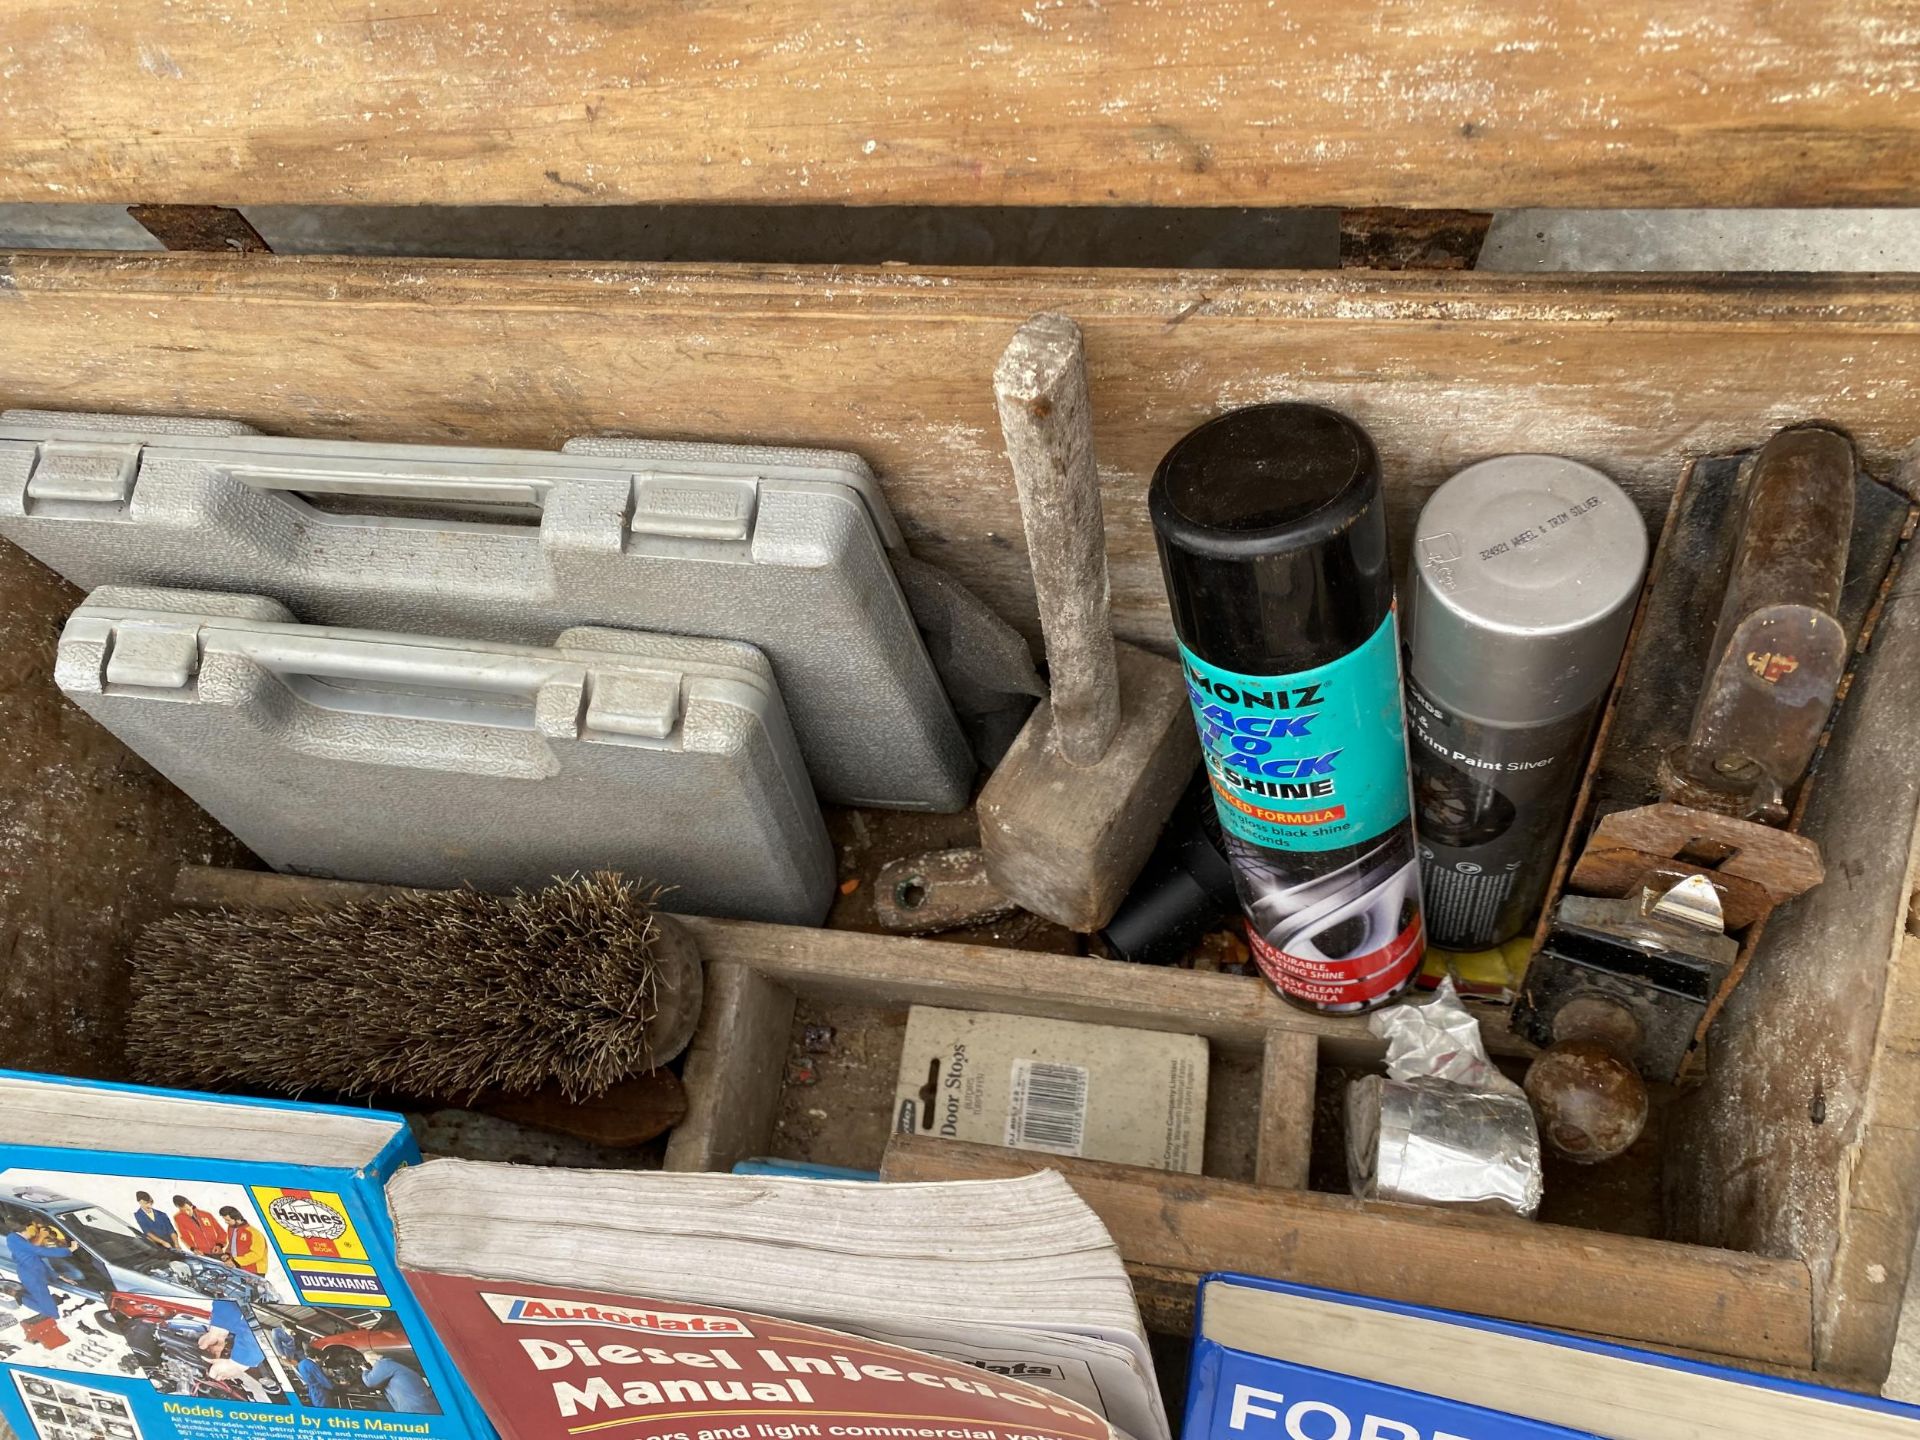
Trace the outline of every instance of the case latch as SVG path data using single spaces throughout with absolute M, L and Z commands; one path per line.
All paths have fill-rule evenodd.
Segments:
M 746 541 L 751 533 L 759 487 L 753 480 L 652 473 L 639 476 L 635 482 L 633 515 L 630 527 L 633 532 L 672 538 L 732 541 Z
M 681 691 L 679 676 L 589 671 L 589 688 L 584 727 L 588 733 L 662 741 L 671 735 L 680 719 Z
M 104 667 L 104 680 L 107 685 L 177 690 L 186 688 L 197 676 L 200 660 L 198 627 L 122 624 L 114 627 Z
M 142 447 L 136 443 L 49 441 L 41 443 L 25 491 L 29 513 L 57 513 L 64 507 L 83 506 L 90 517 L 98 513 L 97 507 L 108 507 L 124 512 L 131 500 L 138 473 Z

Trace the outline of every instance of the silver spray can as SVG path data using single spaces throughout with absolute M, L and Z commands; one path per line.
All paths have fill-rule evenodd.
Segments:
M 1494 947 L 1527 929 L 1544 899 L 1593 732 L 1627 639 L 1649 555 L 1645 523 L 1628 496 L 1600 471 L 1571 459 L 1550 455 L 1509 455 L 1471 465 L 1438 488 L 1421 514 L 1413 543 L 1406 635 L 1410 752 L 1428 931 L 1432 944 L 1459 952 Z

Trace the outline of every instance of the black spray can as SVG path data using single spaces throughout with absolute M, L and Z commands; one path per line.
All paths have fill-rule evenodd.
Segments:
M 1424 951 L 1418 864 L 1414 843 L 1394 601 L 1378 457 L 1366 432 L 1338 412 L 1307 404 L 1272 404 L 1231 411 L 1191 432 L 1166 455 L 1154 476 L 1149 503 L 1190 695 L 1255 959 L 1283 997 L 1317 1011 L 1351 1013 L 1385 1005 L 1412 985 Z
M 1469 952 L 1501 944 L 1530 926 L 1546 894 L 1598 714 L 1620 662 L 1649 555 L 1645 524 L 1629 498 L 1601 472 L 1566 457 L 1532 454 L 1491 458 L 1460 471 L 1431 496 L 1416 527 L 1408 587 L 1407 663 L 1416 813 L 1430 940 L 1443 948 Z

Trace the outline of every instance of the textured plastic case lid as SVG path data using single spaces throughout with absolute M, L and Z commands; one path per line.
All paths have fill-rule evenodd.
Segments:
M 555 876 L 603 868 L 676 887 L 663 901 L 671 909 L 805 925 L 823 920 L 834 890 L 833 853 L 767 661 L 749 645 L 579 626 L 543 648 L 296 624 L 284 607 L 263 597 L 125 587 L 98 590 L 72 614 L 59 643 L 56 674 L 60 689 L 280 871 L 432 887 L 470 884 L 490 892 L 541 886 Z
M 81 587 L 134 584 L 271 595 L 302 621 L 542 646 L 581 623 L 755 643 L 771 660 L 815 785 L 828 800 L 895 808 L 955 811 L 967 803 L 974 761 L 885 553 L 900 539 L 871 474 L 858 457 L 834 452 L 621 440 L 578 441 L 564 453 L 300 440 L 253 434 L 221 422 L 15 411 L 0 417 L 0 532 Z

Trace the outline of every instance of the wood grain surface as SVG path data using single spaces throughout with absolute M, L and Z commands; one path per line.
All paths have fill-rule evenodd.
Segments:
M 1774 912 L 1748 971 L 1709 1032 L 1706 1081 L 1676 1106 L 1668 1151 L 1669 1219 L 1678 1237 L 1765 1254 L 1795 1254 L 1807 1261 L 1815 1283 L 1816 1368 L 1877 1382 L 1885 1373 L 1920 1214 L 1920 1041 L 1912 1019 L 1920 986 L 1908 935 L 1916 831 L 1920 829 L 1920 758 L 1911 718 L 1920 704 L 1920 590 L 1906 570 L 1893 586 L 1836 726 L 1800 830 L 1822 846 L 1826 882 Z
M 890 1142 L 882 1176 L 889 1181 L 974 1180 L 1057 1169 L 1100 1216 L 1129 1265 L 1196 1273 L 1234 1270 L 1519 1321 L 1792 1366 L 1808 1366 L 1812 1353 L 1812 1294 L 1803 1264 L 1494 1217 L 1164 1174 L 1134 1167 L 918 1137 L 895 1136 Z
M 0 254 L 0 404 L 230 415 L 287 434 L 551 447 L 590 431 L 855 448 L 874 464 L 915 551 L 952 571 L 1031 635 L 1034 611 L 1020 517 L 993 407 L 991 369 L 1016 327 L 1042 308 L 1072 313 L 1086 333 L 1117 634 L 1165 650 L 1170 630 L 1143 497 L 1153 466 L 1183 432 L 1227 406 L 1288 397 L 1328 402 L 1352 412 L 1376 436 L 1387 472 L 1390 530 L 1403 550 L 1425 494 L 1461 465 L 1499 452 L 1551 449 L 1597 465 L 1620 481 L 1656 522 L 1688 456 L 1754 446 L 1783 423 L 1819 415 L 1852 430 L 1868 464 L 1886 469 L 1920 430 L 1920 277 L 1651 278 L 1398 273 L 947 271 L 316 259 L 191 254 L 118 256 Z
M 1276 1031 L 1297 1034 L 1317 1041 L 1319 1055 L 1334 1064 L 1376 1065 L 1385 1043 L 1371 1034 L 1363 1017 L 1315 1014 L 1286 1003 L 1261 979 L 1067 956 L 1048 957 L 1039 965 L 1031 953 L 995 947 L 681 915 L 680 922 L 694 934 L 709 965 L 731 961 L 807 997 L 896 1006 L 928 1004 L 1205 1036 L 1217 1046 L 1259 1053 Z M 1491 1052 L 1505 1057 L 1532 1054 L 1530 1047 L 1502 1029 L 1490 1026 L 1485 1036 Z
M 1263 1049 L 1260 1092 L 1260 1123 L 1257 1141 L 1254 1178 L 1256 1184 L 1295 1189 L 1307 1189 L 1312 1151 L 1319 1046 L 1311 1035 L 1285 1030 L 1269 1035 Z
M 977 0 L 633 4 L 372 0 L 316 8 L 290 0 L 13 0 L 0 11 L 0 200 L 208 203 L 574 204 L 690 200 L 1010 204 L 1568 206 L 1908 204 L 1920 193 L 1920 112 L 1906 102 L 1920 75 L 1915 9 L 1867 0 L 1698 0 L 1693 4 L 1472 0 L 1450 6 L 1379 0 L 1347 5 L 1235 0 Z

